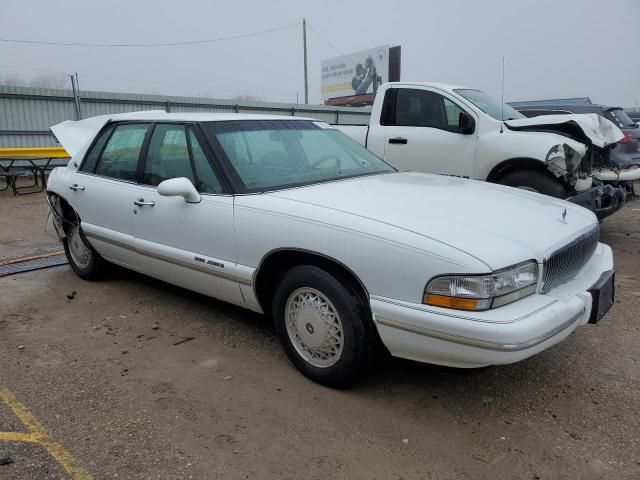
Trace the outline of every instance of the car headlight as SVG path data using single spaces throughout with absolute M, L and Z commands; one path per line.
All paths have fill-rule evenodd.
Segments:
M 429 281 L 425 289 L 423 303 L 436 306 L 465 310 L 485 310 L 508 304 L 535 292 L 538 280 L 538 264 L 534 261 L 529 261 L 483 275 L 449 275 L 436 277 Z

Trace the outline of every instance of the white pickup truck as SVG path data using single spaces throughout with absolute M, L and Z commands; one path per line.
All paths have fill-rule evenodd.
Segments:
M 572 114 L 527 118 L 508 105 L 501 106 L 480 90 L 433 83 L 392 82 L 381 86 L 375 98 L 368 126 L 342 125 L 335 126 L 398 169 L 458 176 L 518 187 L 573 201 L 592 210 L 601 219 L 617 210 L 624 202 L 624 189 L 604 184 L 592 176 L 592 169 L 610 166 L 610 147 L 623 137 L 623 133 L 611 122 L 595 114 Z

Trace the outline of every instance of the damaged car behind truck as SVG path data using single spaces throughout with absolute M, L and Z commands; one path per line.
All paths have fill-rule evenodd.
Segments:
M 592 173 L 594 178 L 603 182 L 623 187 L 629 196 L 635 195 L 634 182 L 640 179 L 640 127 L 621 107 L 611 107 L 599 104 L 574 105 L 541 101 L 535 102 L 517 102 L 513 107 L 528 118 L 546 115 L 594 113 L 611 121 L 622 131 L 624 137 L 611 147 L 611 167 L 602 166 L 594 169 Z
M 625 197 L 624 190 L 594 179 L 593 169 L 610 168 L 610 147 L 623 138 L 622 132 L 611 122 L 595 114 L 585 115 L 570 114 L 528 118 L 507 105 L 499 105 L 481 90 L 433 83 L 392 82 L 381 86 L 375 98 L 368 126 L 342 125 L 335 126 L 399 169 L 458 176 L 516 187 L 572 201 L 593 211 L 601 220 L 621 207 Z

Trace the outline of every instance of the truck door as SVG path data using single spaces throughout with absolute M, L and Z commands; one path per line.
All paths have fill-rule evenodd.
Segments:
M 477 119 L 474 113 L 469 112 L 452 100 L 435 91 L 417 88 L 393 88 L 385 98 L 385 105 L 381 121 L 385 129 L 385 160 L 400 170 L 407 170 L 474 178 L 474 166 L 477 137 L 475 126 Z M 470 115 L 473 120 L 474 130 L 460 128 L 460 118 L 463 113 Z

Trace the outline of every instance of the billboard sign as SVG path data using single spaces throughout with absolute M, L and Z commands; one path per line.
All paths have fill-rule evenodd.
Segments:
M 389 51 L 390 47 L 386 45 L 322 61 L 321 66 L 321 95 L 323 100 L 335 98 L 375 94 L 379 85 L 389 81 Z

